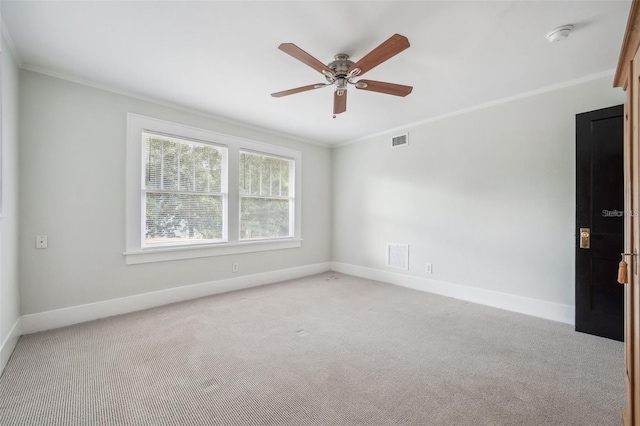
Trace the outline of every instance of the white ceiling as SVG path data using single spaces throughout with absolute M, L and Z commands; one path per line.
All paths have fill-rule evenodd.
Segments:
M 2 18 L 23 67 L 153 99 L 309 141 L 332 145 L 351 141 L 473 107 L 615 69 L 631 2 L 627 1 L 351 1 L 334 2 L 324 1 L 69 1 L 1 1 Z M 292 42 L 324 63 L 330 62 L 336 53 L 348 53 L 355 62 L 396 32 L 409 38 L 411 47 L 367 73 L 364 78 L 414 86 L 413 92 L 405 98 L 349 89 L 347 112 L 332 119 L 333 89 L 319 89 L 282 98 L 272 98 L 269 93 L 325 81 L 322 75 L 277 49 L 279 43 Z M 549 30 L 569 23 L 576 27 L 568 39 L 551 45 L 544 37 Z

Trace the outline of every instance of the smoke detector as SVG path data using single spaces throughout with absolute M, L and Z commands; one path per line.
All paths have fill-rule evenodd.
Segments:
M 566 25 L 556 28 L 549 32 L 546 36 L 547 40 L 552 43 L 561 41 L 567 38 L 573 29 L 573 25 Z

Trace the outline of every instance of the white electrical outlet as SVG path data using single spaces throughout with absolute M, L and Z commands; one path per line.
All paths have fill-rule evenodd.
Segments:
M 232 263 L 232 272 L 234 273 L 238 272 L 239 268 L 239 266 L 237 262 L 233 262 L 235 263 Z
M 425 273 L 430 274 L 434 273 L 433 272 L 432 264 L 428 263 L 427 263 L 425 267 Z
M 37 235 L 36 238 L 36 248 L 39 249 L 46 249 L 48 246 L 48 239 L 47 235 Z

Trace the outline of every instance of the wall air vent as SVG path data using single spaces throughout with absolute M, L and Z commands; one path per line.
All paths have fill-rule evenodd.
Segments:
M 408 132 L 403 134 L 392 137 L 391 142 L 391 146 L 392 148 L 404 146 L 408 145 Z
M 387 243 L 387 266 L 408 270 L 409 268 L 409 246 L 405 244 Z

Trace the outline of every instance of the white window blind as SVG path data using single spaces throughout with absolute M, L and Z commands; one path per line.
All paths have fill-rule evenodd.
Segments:
M 289 237 L 293 236 L 294 228 L 294 175 L 295 162 L 291 159 L 269 155 L 262 153 L 241 150 L 239 162 L 239 184 L 240 220 L 240 240 L 279 238 Z
M 126 196 L 126 264 L 135 264 L 297 248 L 302 246 L 301 184 L 302 152 L 286 148 L 248 140 L 185 125 L 129 113 L 127 117 Z
M 225 215 L 227 198 L 226 165 L 227 152 L 226 148 L 202 142 L 178 138 L 166 135 L 142 132 L 144 152 L 145 174 L 143 185 L 143 221 L 144 237 L 143 246 L 152 247 L 171 245 L 208 243 L 224 241 L 226 237 Z

